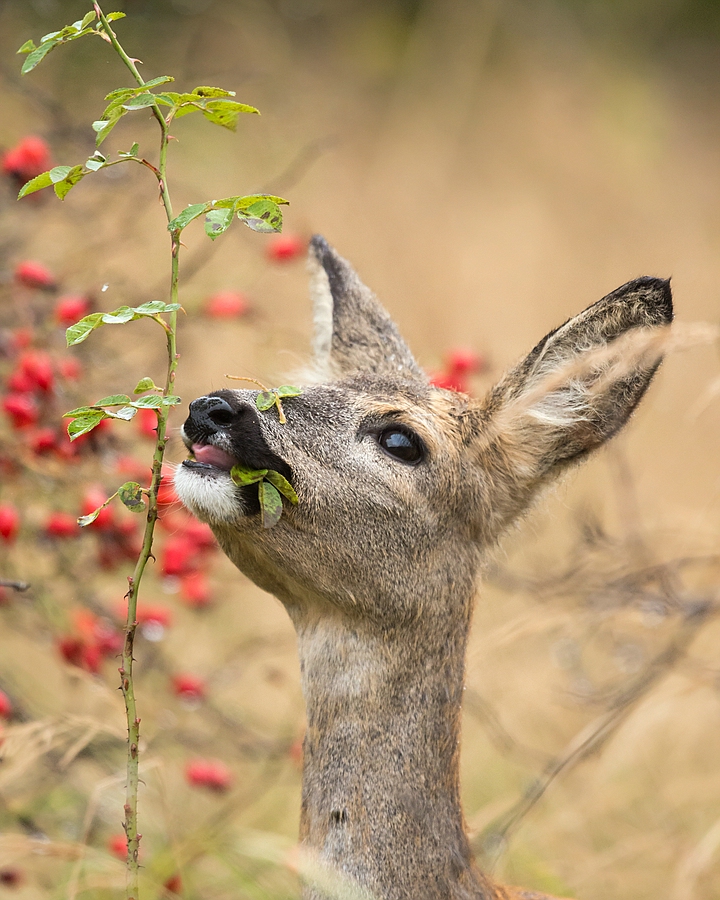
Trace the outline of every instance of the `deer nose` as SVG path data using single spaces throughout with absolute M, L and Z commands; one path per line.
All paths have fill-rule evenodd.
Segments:
M 224 399 L 214 396 L 205 396 L 191 402 L 189 408 L 189 418 L 196 427 L 208 435 L 213 434 L 230 425 L 235 416 L 233 409 Z

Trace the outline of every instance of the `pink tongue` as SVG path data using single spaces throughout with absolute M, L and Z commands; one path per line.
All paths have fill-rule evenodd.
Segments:
M 222 450 L 214 446 L 205 444 L 193 444 L 192 448 L 192 452 L 195 457 L 196 461 L 222 469 L 229 470 L 237 464 L 237 460 L 233 457 Z

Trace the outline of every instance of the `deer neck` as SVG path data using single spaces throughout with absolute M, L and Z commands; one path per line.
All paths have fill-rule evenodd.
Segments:
M 410 627 L 396 630 L 350 621 L 338 615 L 296 620 L 303 687 L 307 708 L 307 733 L 305 738 L 301 824 L 301 842 L 318 861 L 368 889 L 374 900 L 495 897 L 475 866 L 464 830 L 459 794 L 459 742 L 465 654 L 472 590 L 459 617 L 456 596 L 453 614 L 425 618 Z M 326 896 L 307 887 L 306 898 Z

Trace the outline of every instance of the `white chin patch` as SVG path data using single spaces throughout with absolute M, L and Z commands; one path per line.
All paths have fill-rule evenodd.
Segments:
M 183 504 L 199 519 L 210 524 L 231 522 L 243 516 L 244 512 L 236 488 L 229 475 L 217 477 L 204 475 L 180 464 L 175 471 L 174 484 L 178 495 Z

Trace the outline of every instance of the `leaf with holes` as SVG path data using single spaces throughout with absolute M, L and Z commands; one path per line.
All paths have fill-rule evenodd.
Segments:
M 256 407 L 263 412 L 269 409 L 277 403 L 277 392 L 270 390 L 259 392 L 255 399 Z
M 133 512 L 140 513 L 144 512 L 145 508 L 145 504 L 143 498 L 143 490 L 140 484 L 136 482 L 126 482 L 119 488 L 117 493 L 122 503 Z
M 267 481 L 261 481 L 259 484 L 259 500 L 261 509 L 262 523 L 263 528 L 268 529 L 274 526 L 281 518 L 283 509 L 281 496 L 275 487 Z
M 232 221 L 233 215 L 232 209 L 227 209 L 220 208 L 209 210 L 205 217 L 205 232 L 213 241 L 218 236 L 226 231 Z
M 239 219 L 252 230 L 259 233 L 273 233 L 282 231 L 282 212 L 278 204 L 270 200 L 261 200 L 254 203 L 245 209 L 238 210 L 237 215 Z
M 230 474 L 234 483 L 239 486 L 244 486 L 260 482 L 267 475 L 268 469 L 253 470 L 236 464 L 231 470 Z
M 296 493 L 292 486 L 287 479 L 278 472 L 273 470 L 268 470 L 265 478 L 293 505 L 297 505 L 299 501 Z

